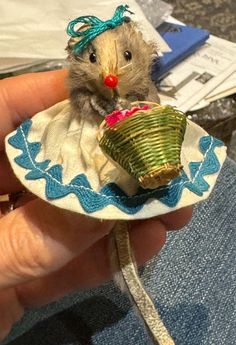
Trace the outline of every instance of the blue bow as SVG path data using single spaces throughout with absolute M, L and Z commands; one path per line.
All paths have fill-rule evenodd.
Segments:
M 98 18 L 94 16 L 82 16 L 75 19 L 69 22 L 67 29 L 67 34 L 72 37 L 83 37 L 80 41 L 75 44 L 74 49 L 74 53 L 78 54 L 94 39 L 99 35 L 104 32 L 110 29 L 113 29 L 125 22 L 129 22 L 130 18 L 124 15 L 125 12 L 130 12 L 128 13 L 133 14 L 129 9 L 128 11 L 129 5 L 121 5 L 117 7 L 113 16 L 110 20 L 103 21 Z M 81 23 L 89 25 L 88 29 L 84 31 L 74 30 L 75 24 Z

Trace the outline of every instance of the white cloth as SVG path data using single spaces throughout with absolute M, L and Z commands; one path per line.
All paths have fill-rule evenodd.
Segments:
M 157 43 L 160 52 L 170 51 L 168 46 L 155 29 L 146 18 L 142 10 L 135 0 L 128 0 L 124 2 L 117 0 L 101 0 L 97 1 L 91 0 L 82 1 L 68 0 L 48 0 L 45 4 L 38 0 L 26 0 L 22 1 L 16 0 L 11 0 L 6 2 L 2 1 L 0 5 L 1 20 L 0 25 L 1 38 L 0 43 L 0 58 L 16 58 L 59 59 L 66 58 L 65 48 L 69 37 L 66 35 L 66 27 L 70 21 L 80 16 L 89 15 L 97 16 L 103 20 L 107 20 L 112 17 L 117 6 L 124 4 L 129 5 L 131 11 L 136 13 L 130 17 L 140 24 L 140 28 L 143 32 L 148 40 L 152 40 Z
M 37 163 L 48 159 L 51 161 L 47 169 L 57 164 L 62 165 L 63 170 L 61 186 L 68 185 L 74 178 L 80 174 L 84 174 L 91 186 L 94 196 L 99 195 L 103 197 L 105 202 L 112 197 L 101 194 L 101 188 L 111 182 L 117 185 L 131 198 L 136 192 L 138 186 L 136 181 L 131 177 L 122 169 L 113 164 L 102 152 L 98 144 L 97 134 L 98 132 L 98 122 L 88 114 L 79 114 L 73 115 L 68 99 L 57 104 L 50 108 L 34 116 L 32 120 L 32 125 L 27 139 L 29 143 L 37 142 L 41 142 L 41 148 L 36 158 Z M 59 207 L 76 212 L 87 214 L 93 217 L 108 219 L 128 219 L 147 218 L 166 213 L 185 206 L 193 204 L 208 197 L 214 185 L 220 169 L 226 157 L 226 150 L 225 146 L 215 147 L 213 151 L 216 155 L 219 163 L 219 167 L 216 172 L 210 174 L 204 177 L 205 181 L 209 184 L 209 188 L 200 196 L 194 193 L 187 188 L 184 188 L 180 199 L 174 207 L 170 207 L 159 200 L 152 198 L 145 201 L 141 209 L 131 214 L 126 212 L 116 205 L 107 205 L 102 208 L 92 212 L 86 211 L 83 206 L 74 193 L 70 193 L 64 197 L 49 199 L 46 195 L 46 180 L 42 178 L 31 180 L 25 178 L 28 171 L 17 163 L 14 159 L 21 154 L 21 150 L 10 145 L 8 141 L 16 132 L 9 135 L 6 139 L 6 151 L 14 171 L 16 175 L 26 188 L 43 199 Z M 211 148 L 210 147 L 204 155 L 199 148 L 199 139 L 208 135 L 204 130 L 192 122 L 188 121 L 184 140 L 182 148 L 181 161 L 184 167 L 184 171 L 191 181 L 189 166 L 189 162 L 200 162 L 199 170 L 202 167 L 206 156 Z M 86 187 L 80 186 L 86 191 Z M 195 176 L 199 177 L 197 172 Z M 119 199 L 119 195 L 115 196 Z

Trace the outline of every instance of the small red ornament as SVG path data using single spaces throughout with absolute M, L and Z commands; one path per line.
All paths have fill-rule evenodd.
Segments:
M 106 76 L 104 80 L 104 85 L 111 88 L 115 88 L 117 86 L 118 82 L 118 77 L 115 75 L 110 74 Z

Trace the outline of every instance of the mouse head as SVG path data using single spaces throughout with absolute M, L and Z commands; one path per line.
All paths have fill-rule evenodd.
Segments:
M 108 101 L 118 97 L 122 99 L 127 99 L 131 101 L 144 100 L 148 94 L 150 82 L 150 69 L 152 61 L 157 55 L 157 50 L 153 43 L 146 43 L 136 24 L 127 19 L 127 17 L 122 17 L 126 19 L 117 26 L 100 33 L 90 41 L 88 37 L 84 47 L 82 41 L 86 35 L 81 36 L 81 33 L 86 33 L 91 35 L 90 29 L 94 27 L 87 24 L 79 29 L 80 34 L 71 38 L 68 43 L 67 51 L 70 64 L 69 82 L 70 92 L 75 93 L 84 90 L 99 97 Z

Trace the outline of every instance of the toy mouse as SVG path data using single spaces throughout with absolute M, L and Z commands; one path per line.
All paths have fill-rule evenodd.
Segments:
M 161 320 L 153 303 L 140 282 L 129 241 L 129 224 L 127 220 L 143 219 L 158 216 L 198 202 L 207 198 L 213 188 L 226 156 L 226 149 L 222 142 L 210 136 L 201 128 L 187 119 L 184 114 L 172 107 L 156 104 L 159 100 L 157 90 L 150 77 L 150 69 L 152 62 L 158 55 L 154 43 L 146 43 L 137 25 L 126 14 L 132 14 L 126 5 L 117 7 L 112 18 L 104 21 L 92 15 L 79 17 L 69 23 L 67 31 L 71 37 L 67 46 L 68 58 L 70 63 L 68 81 L 70 99 L 59 103 L 27 120 L 6 138 L 6 152 L 15 174 L 26 188 L 44 200 L 58 207 L 100 219 L 118 220 L 111 234 L 110 249 L 111 264 L 116 282 L 127 291 L 151 337 L 153 343 L 161 345 L 173 345 L 174 341 Z M 138 102 L 138 106 L 134 107 L 133 101 Z
M 145 42 L 141 33 L 135 23 L 129 22 L 116 27 L 112 30 L 107 30 L 91 41 L 80 53 L 75 47 L 81 37 L 72 37 L 69 41 L 67 49 L 69 56 L 68 58 L 70 63 L 68 82 L 69 86 L 71 103 L 75 111 L 88 112 L 103 116 L 108 114 L 117 109 L 130 108 L 133 101 L 149 101 L 158 102 L 159 100 L 156 87 L 151 79 L 150 69 L 153 61 L 157 56 L 157 48 L 154 44 Z M 103 118 L 99 117 L 100 122 Z

